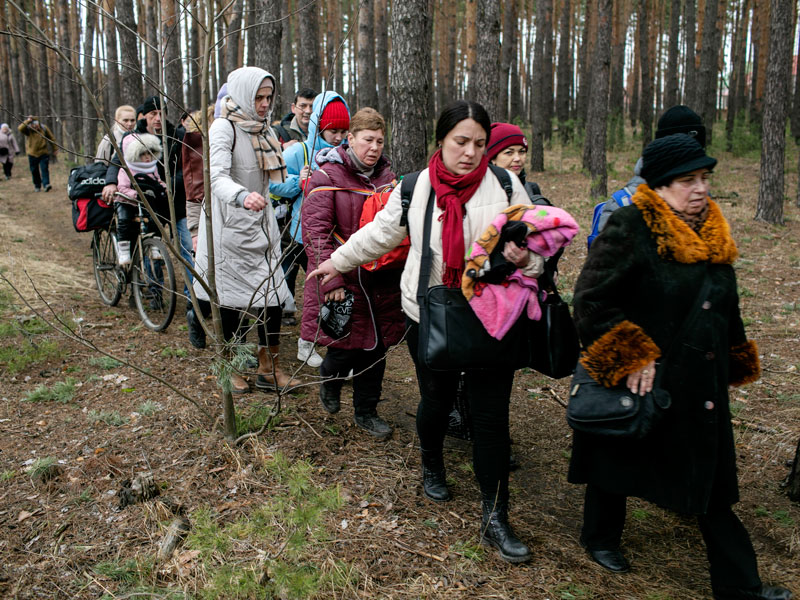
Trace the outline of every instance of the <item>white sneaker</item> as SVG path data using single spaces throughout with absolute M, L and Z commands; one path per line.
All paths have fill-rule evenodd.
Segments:
M 130 245 L 130 241 L 117 241 L 117 245 L 118 263 L 121 266 L 128 266 L 131 262 Z
M 322 364 L 323 358 L 316 352 L 313 342 L 298 338 L 298 346 L 297 359 L 305 363 L 310 367 L 317 368 Z

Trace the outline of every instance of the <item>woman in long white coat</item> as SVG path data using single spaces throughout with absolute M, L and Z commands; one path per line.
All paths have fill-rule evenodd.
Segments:
M 290 297 L 281 266 L 280 232 L 269 197 L 270 193 L 285 197 L 295 197 L 299 192 L 299 178 L 287 174 L 279 142 L 268 126 L 275 86 L 273 76 L 261 68 L 243 67 L 231 72 L 227 82 L 228 95 L 222 101 L 221 118 L 215 120 L 209 129 L 212 221 L 215 263 L 216 289 L 221 307 L 223 330 L 226 341 L 244 337 L 250 315 L 255 315 L 259 339 L 256 387 L 266 390 L 287 389 L 300 384 L 278 368 L 279 336 L 283 305 Z M 195 268 L 206 281 L 208 268 L 207 233 L 204 213 L 200 220 Z M 209 295 L 196 280 L 193 286 L 205 315 L 210 313 Z M 232 384 L 234 393 L 244 393 L 250 388 L 240 375 L 233 375 Z

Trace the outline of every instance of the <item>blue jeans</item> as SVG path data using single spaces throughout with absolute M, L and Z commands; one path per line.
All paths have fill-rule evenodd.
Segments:
M 183 258 L 191 264 L 194 265 L 192 254 L 192 241 L 191 234 L 188 228 L 187 220 L 185 217 L 177 221 L 177 236 L 180 246 L 180 253 Z M 184 282 L 184 288 L 183 292 L 187 299 L 191 299 L 187 285 Z M 185 268 L 189 283 L 192 283 L 192 277 L 189 270 Z
M 28 155 L 30 169 L 32 176 L 34 186 L 38 190 L 43 187 L 47 188 L 50 184 L 49 171 L 49 155 L 46 154 L 39 157 Z

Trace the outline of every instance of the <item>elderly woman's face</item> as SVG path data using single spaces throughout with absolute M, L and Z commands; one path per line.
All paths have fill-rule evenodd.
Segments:
M 354 134 L 348 134 L 348 142 L 353 151 L 360 161 L 366 166 L 371 167 L 375 165 L 381 157 L 384 146 L 384 132 L 381 130 L 361 130 Z
M 705 168 L 701 168 L 682 175 L 673 180 L 669 185 L 659 187 L 654 190 L 676 211 L 692 215 L 700 213 L 705 208 L 710 187 L 710 179 L 711 171 Z

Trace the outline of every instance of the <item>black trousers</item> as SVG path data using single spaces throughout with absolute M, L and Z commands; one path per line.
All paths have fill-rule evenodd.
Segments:
M 304 249 L 304 245 L 293 241 L 283 251 L 283 257 L 282 266 L 285 276 L 285 280 L 293 297 L 295 296 L 296 281 L 300 266 L 303 266 L 304 273 L 307 269 L 308 259 Z
M 755 553 L 749 535 L 730 505 L 712 500 L 706 514 L 697 516 L 700 531 L 705 541 L 712 587 L 721 588 L 754 589 L 761 585 Z M 589 484 L 586 489 L 584 509 L 584 521 L 581 539 L 589 550 L 614 550 L 619 548 L 626 515 L 626 496 L 606 492 L 595 485 Z
M 134 205 L 128 204 L 121 202 L 115 202 L 114 205 L 117 217 L 117 239 L 120 241 L 129 241 L 132 245 L 139 233 L 140 223 L 135 220 L 138 215 L 138 207 Z M 151 218 L 146 224 L 146 229 L 145 233 L 157 232 L 157 227 Z M 143 215 L 148 215 L 147 211 L 143 211 Z M 131 247 L 131 253 L 133 253 L 133 247 Z
M 13 162 L 9 160 L 7 160 L 7 161 L 3 163 L 3 168 L 4 174 L 6 178 L 10 178 L 12 174 Z
M 468 371 L 464 376 L 464 390 L 471 412 L 473 427 L 473 466 L 483 497 L 507 501 L 510 445 L 509 426 L 509 406 L 514 374 L 512 369 L 488 369 L 477 371 Z M 419 325 L 409 319 L 407 323 L 409 330 L 407 336 L 408 347 L 415 364 L 420 394 L 416 423 L 422 453 L 441 453 L 448 426 L 449 416 L 454 404 L 461 374 L 457 371 L 449 372 L 432 371 L 417 361 Z
M 381 398 L 382 384 L 386 366 L 385 354 L 386 350 L 382 343 L 372 350 L 328 348 L 320 370 L 320 375 L 324 377 L 339 378 L 345 378 L 351 369 L 354 373 L 353 384 L 353 402 L 355 414 L 372 414 L 376 409 L 377 405 Z M 344 379 L 323 382 L 326 388 L 341 389 Z
M 282 311 L 280 306 L 269 306 L 261 309 L 257 312 L 257 331 L 260 346 L 278 346 L 280 342 L 280 334 Z M 225 342 L 229 342 L 238 337 L 240 342 L 245 342 L 250 320 L 241 310 L 225 307 L 220 307 L 220 314 Z M 210 302 L 198 299 L 199 306 L 204 317 L 208 318 L 211 314 L 211 306 Z

